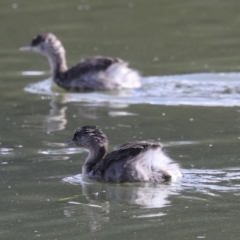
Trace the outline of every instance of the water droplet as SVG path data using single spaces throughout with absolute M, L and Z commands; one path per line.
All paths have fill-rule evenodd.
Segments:
M 12 8 L 17 9 L 18 8 L 18 4 L 17 3 L 13 3 L 15 4 L 12 4 Z
M 90 8 L 90 6 L 89 5 L 85 5 L 84 8 L 85 10 L 89 10 Z
M 134 6 L 134 4 L 130 2 L 129 4 L 128 2 L 128 7 L 131 8 L 135 7 Z
M 79 5 L 78 8 L 79 11 L 82 11 L 83 10 L 83 6 L 81 5 Z

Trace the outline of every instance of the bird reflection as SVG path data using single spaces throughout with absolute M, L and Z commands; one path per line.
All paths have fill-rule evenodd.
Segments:
M 43 124 L 43 127 L 48 133 L 56 131 L 64 130 L 68 121 L 66 115 L 68 108 L 65 104 L 69 102 L 79 102 L 84 101 L 84 97 L 82 97 L 86 95 L 80 94 L 73 94 L 75 93 L 69 94 L 70 93 L 64 94 L 56 94 L 52 93 L 51 96 L 50 106 L 50 110 L 49 114 L 45 117 Z M 89 119 L 94 120 L 98 119 L 99 117 L 97 113 L 96 108 L 101 107 L 109 107 L 118 109 L 121 108 L 125 108 L 129 106 L 127 104 L 115 103 L 98 103 L 92 102 L 94 103 L 86 103 L 82 104 L 83 108 L 79 108 L 78 112 L 75 116 L 74 114 L 73 117 L 77 117 L 81 116 L 81 118 Z M 116 111 L 114 116 L 117 115 L 122 114 L 122 110 L 121 112 Z M 123 112 L 126 113 L 123 115 L 134 115 L 132 114 L 127 112 Z M 109 111 L 109 115 L 113 114 L 113 111 Z
M 45 117 L 45 118 L 43 125 L 45 130 L 50 133 L 51 132 L 57 131 L 65 129 L 65 127 L 67 123 L 66 114 L 67 106 L 61 106 L 61 104 L 58 103 L 63 101 L 63 99 L 59 100 L 59 96 L 53 94 L 51 98 L 50 105 L 51 108 L 50 111 L 49 115 Z
M 92 181 L 88 179 L 83 179 L 81 174 L 78 175 L 64 178 L 63 181 L 69 183 L 74 184 L 78 184 L 82 186 L 82 196 L 84 196 L 87 201 L 89 205 L 94 203 L 100 206 L 106 212 L 111 210 L 107 209 L 108 205 L 110 209 L 110 203 L 114 201 L 115 202 L 124 202 L 140 206 L 147 208 L 162 208 L 170 205 L 169 195 L 178 195 L 178 189 L 174 183 L 164 184 L 142 183 L 132 183 L 116 184 L 96 182 Z M 105 203 L 104 207 L 103 207 L 102 203 Z
M 101 230 L 104 226 L 106 222 L 108 222 L 115 216 L 114 211 L 123 214 L 131 215 L 130 218 L 160 217 L 164 216 L 164 213 L 159 213 L 159 208 L 168 207 L 171 203 L 169 196 L 178 194 L 177 188 L 174 183 L 166 184 L 135 183 L 114 184 L 108 183 L 100 183 L 83 178 L 82 174 L 77 174 L 79 175 L 64 178 L 63 181 L 69 184 L 81 185 L 81 194 L 68 198 L 67 203 L 72 205 L 64 205 L 64 216 L 69 217 L 80 215 L 86 215 L 87 224 L 92 232 Z M 146 210 L 144 214 L 141 210 L 141 215 L 136 215 L 136 212 L 126 211 L 126 204 L 136 205 L 145 209 L 155 209 L 153 210 Z M 112 206 L 112 213 L 111 210 L 111 204 Z M 121 208 L 125 208 L 122 211 Z
M 64 206 L 64 208 L 63 212 L 65 217 L 72 217 L 73 215 L 77 216 L 78 211 L 81 216 L 86 214 L 87 218 L 89 227 L 91 232 L 95 232 L 101 230 L 104 223 L 105 223 L 109 222 L 110 218 L 110 217 L 106 215 L 100 214 L 92 209 L 90 207 L 90 209 L 85 207 L 81 208 L 81 212 L 79 212 L 79 207 L 76 205 L 70 205 L 72 206 L 67 205 L 69 206 Z
M 135 183 L 116 184 L 95 182 L 85 178 L 80 174 L 73 176 L 64 178 L 62 181 L 72 185 L 81 185 L 81 193 L 78 197 L 76 203 L 81 205 L 81 207 L 74 205 L 66 205 L 64 209 L 64 215 L 69 217 L 74 215 L 83 213 L 87 216 L 86 221 L 92 231 L 97 231 L 103 228 L 105 223 L 116 217 L 116 211 L 119 218 L 122 214 L 124 218 L 137 219 L 161 218 L 168 213 L 165 211 L 160 211 L 158 210 L 171 205 L 171 196 L 178 195 L 184 191 L 188 194 L 179 197 L 197 201 L 207 200 L 211 197 L 217 197 L 221 196 L 221 193 L 231 192 L 235 195 L 239 195 L 240 189 L 240 168 L 236 167 L 237 168 L 217 169 L 183 169 L 183 173 L 184 177 L 181 181 L 167 184 Z M 128 204 L 138 206 L 139 209 L 128 207 Z M 200 193 L 202 197 L 196 198 L 195 192 Z M 66 215 L 66 209 L 72 209 L 68 211 L 68 215 Z

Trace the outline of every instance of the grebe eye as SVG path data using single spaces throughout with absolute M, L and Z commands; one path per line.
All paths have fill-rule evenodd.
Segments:
M 45 38 L 43 37 L 45 36 L 39 35 L 35 37 L 34 37 L 31 44 L 32 46 L 36 46 L 40 44 L 40 43 L 44 41 Z

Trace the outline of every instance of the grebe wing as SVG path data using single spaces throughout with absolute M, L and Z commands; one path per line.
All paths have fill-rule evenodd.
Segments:
M 104 71 L 114 63 L 126 64 L 128 63 L 122 60 L 122 59 L 110 57 L 96 56 L 84 60 L 79 63 L 68 70 L 66 73 L 70 72 L 76 74 L 76 76 L 83 74 L 85 74 L 91 71 L 92 72 L 96 71 L 96 72 L 100 71 Z
M 117 149 L 106 155 L 104 159 L 103 160 L 103 169 L 107 169 L 113 162 L 117 162 L 122 161 L 126 162 L 134 158 L 141 153 L 145 152 L 146 151 L 151 148 L 152 149 L 161 148 L 162 146 L 159 142 L 147 141 L 139 141 L 137 142 L 131 142 L 124 144 Z

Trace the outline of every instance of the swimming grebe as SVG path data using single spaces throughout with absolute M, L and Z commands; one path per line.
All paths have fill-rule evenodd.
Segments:
M 100 181 L 121 183 L 119 182 L 156 182 L 161 183 L 170 180 L 175 180 L 182 176 L 179 165 L 166 156 L 162 150 L 162 146 L 159 142 L 147 141 L 139 141 L 126 143 L 110 153 L 106 154 L 108 146 L 108 140 L 106 136 L 102 131 L 102 130 L 95 126 L 85 126 L 75 130 L 73 139 L 66 143 L 70 144 L 73 143 L 80 147 L 85 148 L 89 150 L 89 154 L 82 167 L 82 173 L 88 177 Z
M 66 90 L 75 91 L 109 90 L 128 88 L 137 88 L 141 86 L 140 78 L 141 78 L 138 72 L 129 68 L 128 67 L 128 63 L 118 58 L 96 56 L 83 61 L 73 67 L 68 69 L 65 54 L 65 49 L 59 39 L 53 33 L 47 33 L 45 34 L 40 34 L 34 38 L 29 46 L 20 47 L 20 50 L 32 50 L 41 54 L 47 57 L 50 64 L 52 78 L 55 83 Z

